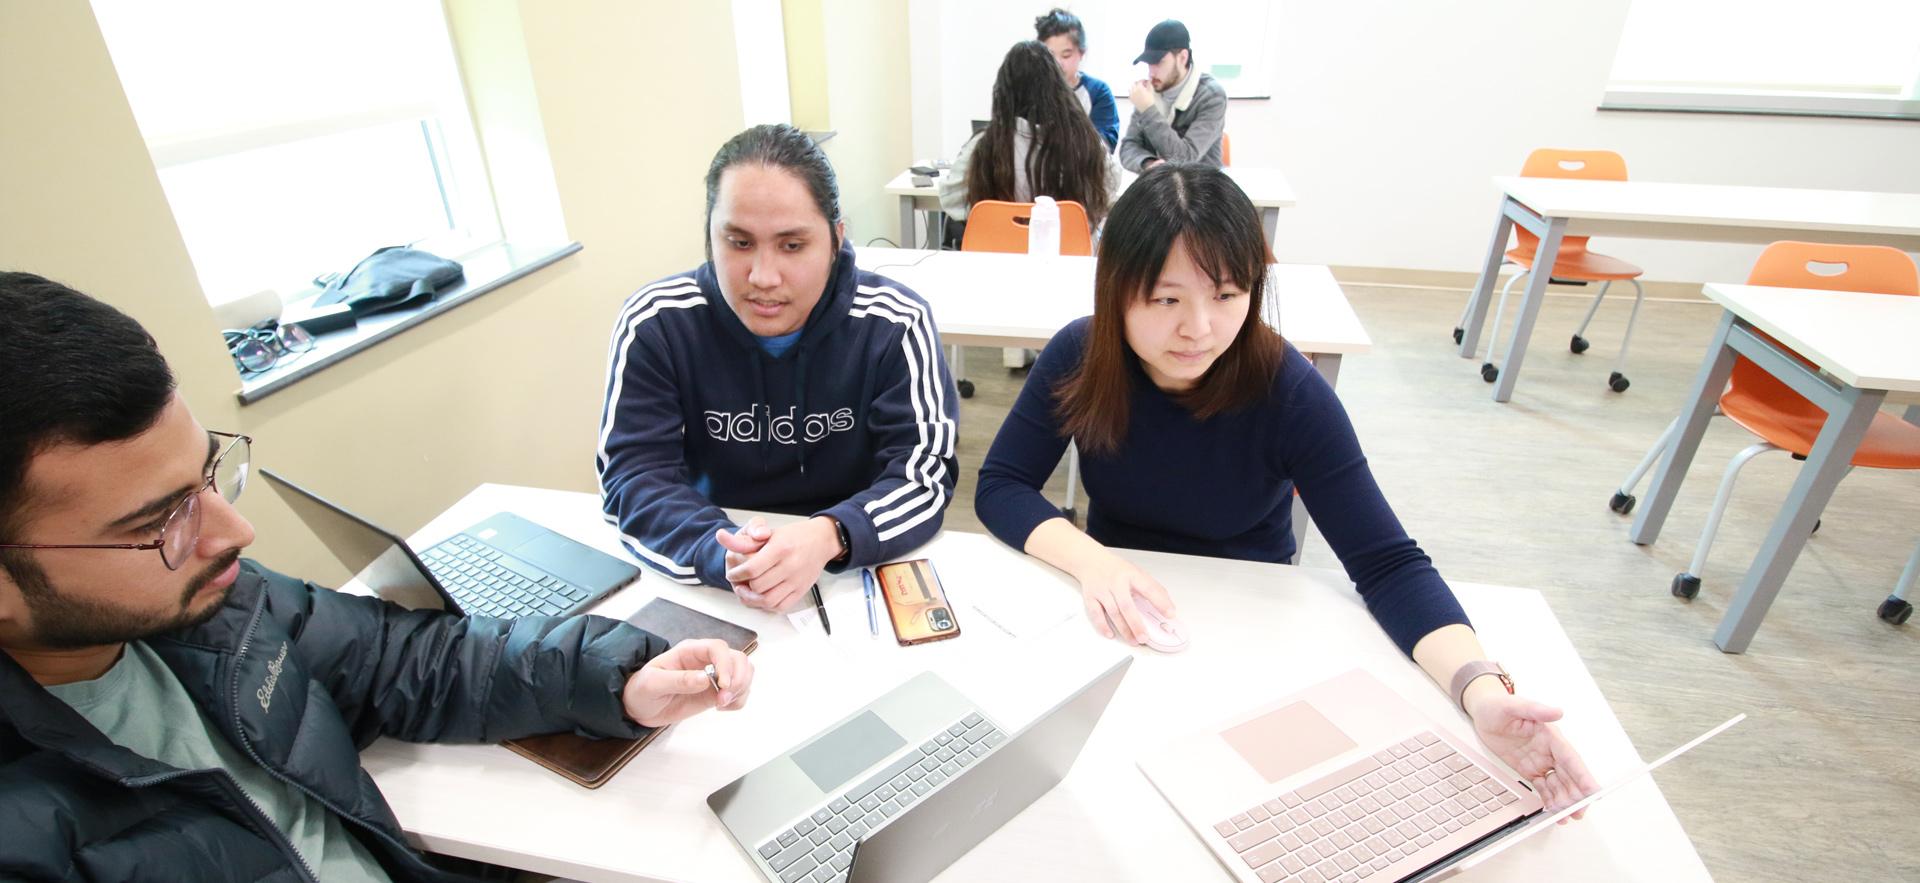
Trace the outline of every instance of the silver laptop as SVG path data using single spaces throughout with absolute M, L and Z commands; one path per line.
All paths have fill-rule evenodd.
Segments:
M 1396 692 L 1366 672 L 1356 669 L 1167 745 L 1139 760 L 1140 767 L 1235 879 L 1248 883 L 1381 883 L 1440 880 L 1478 864 L 1736 723 L 1737 717 L 1605 789 L 1550 815 L 1530 786 L 1422 714 Z
M 1064 778 L 1133 660 L 1122 658 L 1018 733 L 1008 733 L 961 693 L 931 672 L 918 675 L 796 748 L 723 787 L 708 798 L 709 805 L 760 872 L 774 882 L 918 883 L 931 879 Z
M 377 596 L 409 609 L 443 609 L 455 613 L 503 618 L 571 615 L 639 576 L 639 568 L 510 513 L 500 512 L 417 554 L 403 538 L 264 468 L 260 473 L 328 549 Z

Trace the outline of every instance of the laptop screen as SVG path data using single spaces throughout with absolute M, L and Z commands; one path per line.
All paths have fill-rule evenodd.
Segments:
M 457 609 L 418 564 L 402 539 L 263 468 L 261 474 L 331 553 L 379 597 L 409 609 Z

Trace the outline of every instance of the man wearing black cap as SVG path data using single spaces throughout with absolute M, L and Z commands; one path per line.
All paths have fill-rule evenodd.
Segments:
M 1166 20 L 1153 27 L 1146 38 L 1145 49 L 1134 61 L 1148 64 L 1150 79 L 1134 82 L 1129 96 L 1135 110 L 1119 149 L 1120 162 L 1127 169 L 1141 174 L 1159 162 L 1202 162 L 1220 166 L 1227 96 L 1223 87 L 1209 75 L 1194 70 L 1188 30 L 1180 21 Z

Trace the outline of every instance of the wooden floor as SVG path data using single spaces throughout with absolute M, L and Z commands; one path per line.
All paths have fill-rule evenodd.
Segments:
M 1573 356 L 1566 343 L 1589 301 L 1580 292 L 1549 297 L 1512 402 L 1495 405 L 1474 361 L 1459 359 L 1449 335 L 1466 296 L 1457 291 L 1348 285 L 1346 290 L 1375 344 L 1373 353 L 1345 359 L 1337 385 L 1384 491 L 1408 529 L 1447 577 L 1541 589 L 1642 755 L 1651 758 L 1740 711 L 1750 720 L 1716 740 L 1715 763 L 1679 763 L 1660 772 L 1658 781 L 1710 870 L 1719 880 L 1920 880 L 1920 850 L 1913 847 L 1920 797 L 1920 620 L 1896 629 L 1874 617 L 1920 536 L 1920 475 L 1860 469 L 1845 480 L 1747 655 L 1724 655 L 1711 644 L 1712 633 L 1800 465 L 1779 452 L 1758 458 L 1745 469 L 1707 566 L 1701 596 L 1687 604 L 1668 595 L 1669 580 L 1686 567 L 1724 465 L 1753 438 L 1722 419 L 1714 421 L 1658 544 L 1642 548 L 1626 541 L 1627 520 L 1606 508 L 1613 490 L 1677 411 L 1719 314 L 1707 302 L 1650 302 L 1643 308 L 1627 371 L 1633 386 L 1619 395 L 1604 386 L 1627 317 L 1627 298 L 1611 298 L 1588 332 L 1592 350 Z M 1022 379 L 1000 366 L 1000 351 L 972 348 L 967 363 L 978 393 L 962 404 L 962 478 L 946 526 L 979 531 L 972 495 L 979 464 Z M 1303 554 L 1308 566 L 1339 567 L 1324 541 L 1311 537 Z M 1060 499 L 1064 467 L 1048 493 Z

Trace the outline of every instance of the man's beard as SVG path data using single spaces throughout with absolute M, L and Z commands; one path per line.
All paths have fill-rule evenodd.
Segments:
M 233 587 L 229 585 L 200 610 L 193 610 L 193 601 L 202 589 L 228 569 L 240 556 L 240 550 L 232 550 L 191 580 L 180 594 L 178 613 L 160 618 L 96 600 L 81 600 L 62 595 L 47 582 L 43 572 L 13 573 L 33 618 L 32 642 L 45 649 L 77 649 L 135 641 L 201 625 L 215 616 Z

